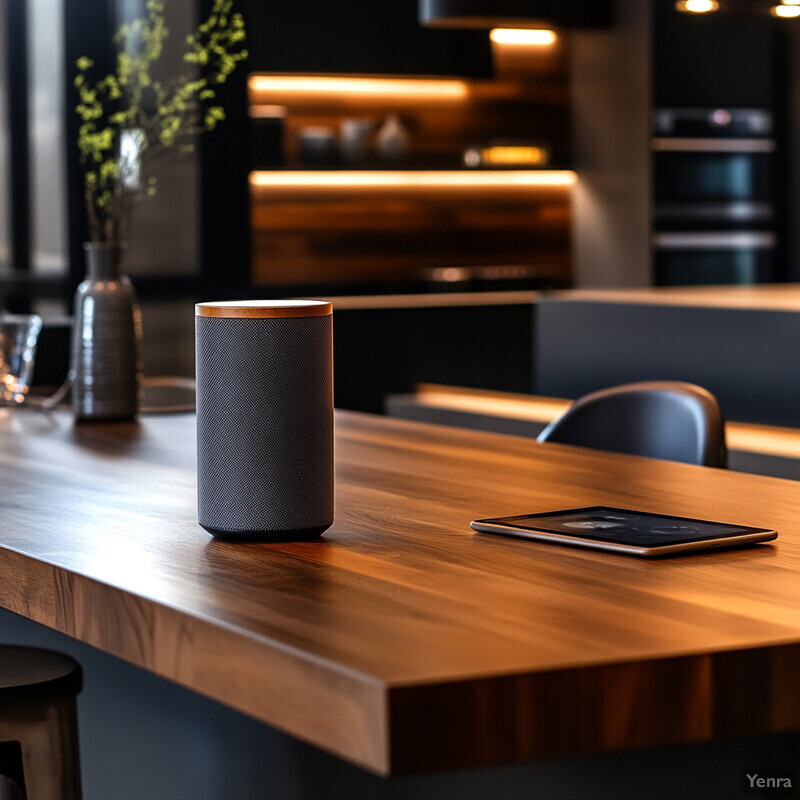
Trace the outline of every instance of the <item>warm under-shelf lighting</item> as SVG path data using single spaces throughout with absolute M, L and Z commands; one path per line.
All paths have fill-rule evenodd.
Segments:
M 784 4 L 775 6 L 770 10 L 773 16 L 781 18 L 795 18 L 800 17 L 800 5 L 788 4 L 784 3 Z
M 375 190 L 442 188 L 450 189 L 568 187 L 576 182 L 575 172 L 568 170 L 519 170 L 478 172 L 460 171 L 396 170 L 356 171 L 337 170 L 325 171 L 297 171 L 258 171 L 250 173 L 250 182 L 255 187 L 281 189 L 301 188 L 314 189 L 346 189 L 367 188 Z
M 465 163 L 469 166 L 504 166 L 545 165 L 550 157 L 547 148 L 531 145 L 495 145 L 477 149 L 469 150 L 465 155 Z
M 463 100 L 469 93 L 467 81 L 455 79 L 401 78 L 381 78 L 334 76 L 271 75 L 256 74 L 249 78 L 250 91 L 265 98 L 266 102 L 278 103 L 287 102 L 290 98 L 329 96 L 333 95 L 381 98 L 402 98 L 440 100 Z
M 702 14 L 712 12 L 717 10 L 719 6 L 717 0 L 679 0 L 675 5 L 676 9 L 683 12 Z
M 506 28 L 495 28 L 490 31 L 490 40 L 498 44 L 538 46 L 549 46 L 555 44 L 557 37 L 554 31 L 547 29 L 528 29 Z

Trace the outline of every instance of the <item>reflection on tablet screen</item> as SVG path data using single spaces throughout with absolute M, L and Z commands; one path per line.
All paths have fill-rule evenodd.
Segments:
M 593 507 L 582 513 L 571 511 L 540 515 L 527 515 L 505 518 L 505 522 L 516 527 L 531 530 L 545 531 L 605 541 L 614 541 L 655 547 L 684 542 L 720 538 L 743 530 L 741 526 L 672 517 L 642 512 L 626 511 L 601 507 Z

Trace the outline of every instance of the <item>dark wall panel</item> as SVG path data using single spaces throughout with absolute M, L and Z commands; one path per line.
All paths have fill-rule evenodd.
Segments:
M 800 373 L 794 368 L 796 344 L 800 339 L 800 313 L 771 310 L 736 309 L 641 305 L 626 303 L 543 300 L 538 305 L 535 330 L 536 372 L 535 389 L 538 394 L 572 398 L 610 385 L 643 380 L 684 380 L 704 386 L 718 398 L 726 418 L 768 424 L 800 426 Z
M 312 72 L 488 75 L 490 71 L 490 46 L 487 31 L 461 31 L 424 29 L 418 22 L 416 0 L 296 0 L 290 3 L 283 0 L 248 0 L 241 3 L 250 25 L 251 70 Z
M 534 305 L 527 303 L 513 306 L 468 306 L 445 308 L 334 310 L 334 351 L 335 403 L 337 407 L 381 413 L 386 395 L 412 391 L 416 383 L 426 382 L 529 393 L 532 383 L 532 346 Z
M 685 106 L 741 106 L 768 107 L 774 103 L 775 79 L 775 54 L 778 47 L 779 26 L 787 21 L 775 20 L 766 12 L 748 14 L 719 12 L 707 15 L 676 12 L 674 0 L 654 0 L 654 99 L 656 107 Z

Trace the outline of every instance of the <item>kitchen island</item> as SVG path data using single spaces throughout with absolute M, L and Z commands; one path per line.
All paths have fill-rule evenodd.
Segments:
M 797 344 L 800 340 L 800 283 L 744 286 L 706 286 L 608 290 L 579 290 L 541 294 L 537 304 L 534 339 L 535 393 L 571 399 L 606 386 L 638 380 L 684 380 L 702 385 L 717 397 L 726 418 L 761 424 L 800 427 L 800 372 L 797 368 Z
M 246 544 L 215 541 L 196 525 L 193 414 L 145 417 L 139 424 L 73 426 L 68 417 L 18 413 L 7 420 L 0 434 L 4 526 L 0 535 L 0 599 L 7 631 L 25 639 L 25 617 L 119 661 L 180 687 L 188 704 L 198 694 L 270 728 L 306 742 L 354 765 L 348 779 L 371 780 L 369 796 L 441 797 L 442 785 L 395 783 L 366 775 L 394 776 L 473 769 L 472 785 L 498 785 L 500 765 L 545 761 L 550 779 L 531 773 L 537 796 L 556 797 L 557 758 L 581 759 L 633 748 L 664 748 L 738 737 L 767 736 L 755 768 L 797 746 L 797 738 L 774 740 L 800 728 L 800 500 L 793 482 L 535 442 L 531 440 L 336 412 L 336 523 L 318 542 Z M 774 545 L 654 562 L 475 534 L 467 526 L 471 518 L 604 504 L 777 528 L 781 536 Z M 103 722 L 108 738 L 133 723 L 111 712 Z M 286 757 L 263 753 L 265 774 L 286 768 Z M 720 786 L 739 785 L 739 773 L 719 776 Z M 81 744 L 88 759 L 99 744 L 93 737 Z M 128 696 L 147 683 L 129 675 Z M 354 783 L 346 793 L 327 796 L 361 797 Z M 159 737 L 144 721 L 139 735 Z M 211 753 L 196 759 L 207 768 Z

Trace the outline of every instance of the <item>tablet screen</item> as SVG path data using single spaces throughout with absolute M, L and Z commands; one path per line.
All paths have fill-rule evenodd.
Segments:
M 530 531 L 544 531 L 574 537 L 637 547 L 655 548 L 671 545 L 724 538 L 739 534 L 759 532 L 767 529 L 737 525 L 599 506 L 509 517 L 485 521 Z

